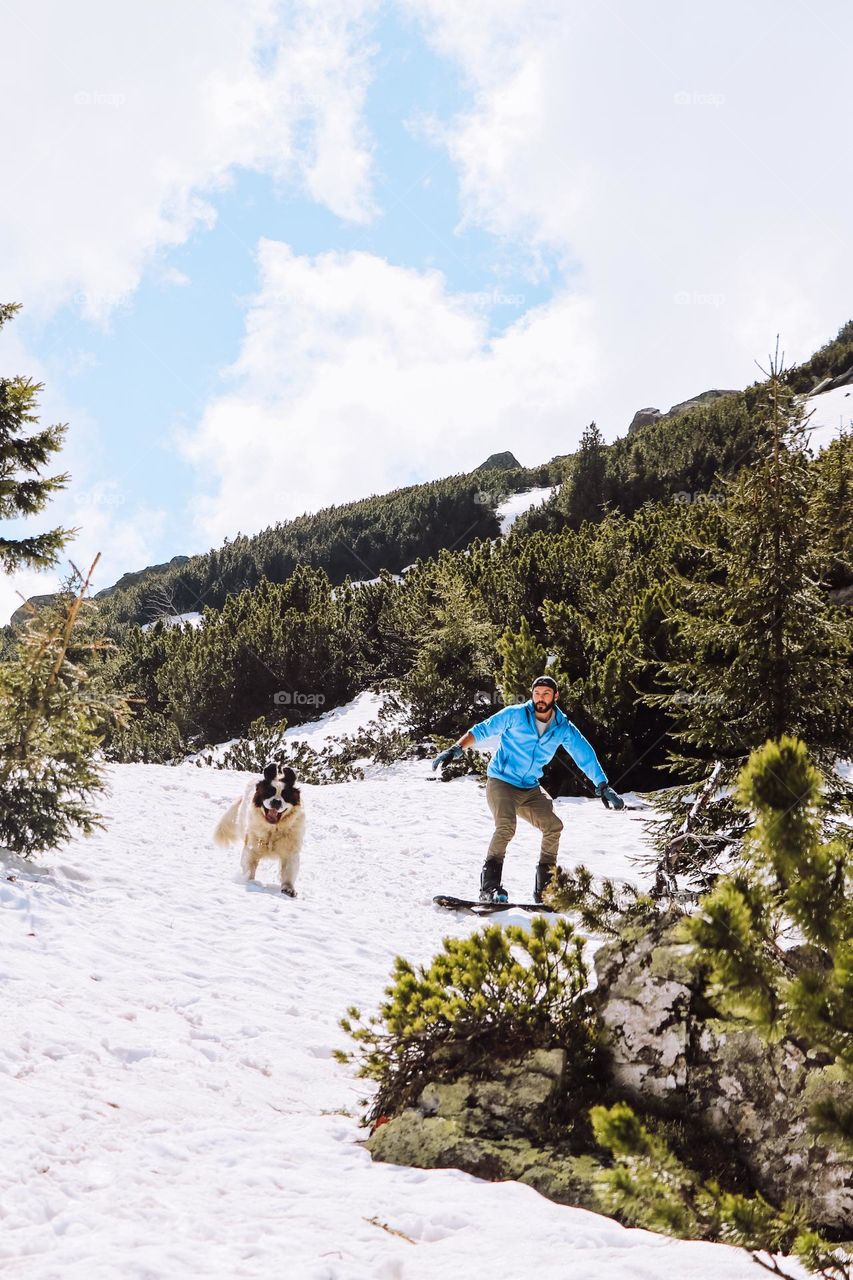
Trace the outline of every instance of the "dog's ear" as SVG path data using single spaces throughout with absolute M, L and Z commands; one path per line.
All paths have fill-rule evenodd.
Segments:
M 278 766 L 274 763 L 270 763 L 265 768 L 263 772 L 264 781 L 271 782 L 276 778 Z
M 280 769 L 279 777 L 286 787 L 288 789 L 292 788 L 296 778 L 294 770 L 290 766 L 285 766 Z

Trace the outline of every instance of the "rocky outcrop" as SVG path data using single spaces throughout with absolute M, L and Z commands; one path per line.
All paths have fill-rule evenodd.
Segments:
M 136 585 L 150 577 L 154 578 L 171 569 L 177 569 L 188 563 L 190 557 L 185 555 L 175 555 L 169 561 L 146 567 L 137 571 L 131 571 L 124 573 L 116 583 L 95 593 L 94 598 L 98 599 L 110 596 L 114 593 Z
M 664 416 L 668 418 L 675 416 L 697 406 L 709 403 L 724 396 L 738 394 L 737 390 L 727 389 L 711 389 L 672 406 Z
M 138 571 L 126 572 L 115 584 L 95 592 L 91 599 L 95 600 L 107 597 L 118 591 L 135 585 L 149 577 L 155 577 L 170 569 L 179 568 L 188 562 L 190 557 L 183 555 L 176 555 L 167 562 L 147 567 Z M 10 625 L 15 626 L 32 617 L 32 610 L 26 607 L 31 604 L 35 610 L 54 603 L 60 598 L 58 593 L 29 596 L 27 603 L 17 608 L 10 617 Z M 84 603 L 89 604 L 91 600 L 87 599 Z
M 563 1049 L 539 1049 L 520 1059 L 496 1064 L 492 1075 L 486 1080 L 465 1076 L 451 1083 L 432 1083 L 422 1091 L 416 1106 L 377 1126 L 366 1144 L 377 1160 L 424 1168 L 458 1168 L 487 1179 L 512 1179 L 524 1182 L 556 1201 L 593 1208 L 596 1204 L 592 1187 L 599 1165 L 592 1156 L 574 1154 L 553 1141 L 553 1119 L 563 1092 L 566 1056 Z
M 659 409 L 652 407 L 648 407 L 637 410 L 628 428 L 628 434 L 631 435 L 643 427 L 660 420 L 663 415 Z
M 853 364 L 848 369 L 833 377 L 829 376 L 823 378 L 818 381 L 807 395 L 812 396 L 847 385 L 853 385 Z
M 521 464 L 515 457 L 511 451 L 496 452 L 491 455 L 481 464 L 475 470 L 478 472 L 486 470 L 508 470 L 521 469 Z
M 643 1119 L 655 1116 L 677 1122 L 669 1132 L 689 1136 L 690 1150 L 673 1149 L 702 1177 L 727 1167 L 741 1190 L 757 1189 L 775 1204 L 797 1201 L 813 1224 L 848 1233 L 853 1222 L 853 1161 L 815 1135 L 810 1118 L 814 1102 L 830 1091 L 838 1101 L 853 1106 L 853 1086 L 841 1079 L 826 1057 L 786 1040 L 769 1044 L 753 1031 L 716 1019 L 674 930 L 678 917 L 650 915 L 644 922 L 627 925 L 619 941 L 605 945 L 594 957 L 598 982 L 593 995 L 600 1021 L 599 1102 L 628 1101 Z M 376 1127 L 367 1144 L 376 1159 L 420 1167 L 455 1167 L 488 1179 L 517 1179 L 560 1202 L 596 1209 L 595 1182 L 602 1167 L 594 1154 L 579 1154 L 578 1128 L 572 1133 L 567 1116 L 587 1110 L 571 1093 L 564 1049 L 540 1049 L 512 1062 L 495 1062 L 488 1079 L 466 1076 L 423 1088 L 415 1106 Z
M 710 389 L 673 406 L 663 414 L 659 409 L 650 407 L 639 409 L 635 414 L 628 428 L 629 437 L 643 427 L 655 422 L 664 421 L 687 411 L 697 406 L 709 403 L 721 397 L 738 393 L 734 390 L 720 389 Z
M 737 1153 L 760 1192 L 778 1203 L 790 1197 L 803 1205 L 812 1220 L 834 1228 L 848 1229 L 853 1221 L 853 1162 L 815 1136 L 809 1119 L 813 1101 L 829 1090 L 853 1104 L 853 1088 L 843 1083 L 820 1055 L 810 1054 L 788 1040 L 770 1045 L 753 1031 L 710 1018 L 695 979 L 685 961 L 686 949 L 672 939 L 673 920 L 664 918 L 600 950 L 594 959 L 598 982 L 596 999 L 603 1026 L 607 1067 L 615 1092 L 636 1106 L 686 1121 L 692 1132 L 705 1132 Z

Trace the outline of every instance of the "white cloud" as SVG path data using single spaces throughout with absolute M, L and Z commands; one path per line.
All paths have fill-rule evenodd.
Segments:
M 836 8 L 825 20 L 813 6 L 743 6 L 731 0 L 703 9 L 669 0 L 643 8 L 621 0 L 594 6 L 571 0 L 404 0 L 439 53 L 456 64 L 469 91 L 467 104 L 452 121 L 432 121 L 432 134 L 441 139 L 459 172 L 464 218 L 511 240 L 534 268 L 540 254 L 557 254 L 571 286 L 590 299 L 602 332 L 602 374 L 595 415 L 608 437 L 623 432 L 635 408 L 647 403 L 663 407 L 712 386 L 741 386 L 759 376 L 753 360 L 764 360 L 779 331 L 790 362 L 803 360 L 852 316 L 853 266 L 850 232 L 851 174 L 839 151 L 837 122 L 847 117 L 851 15 Z
M 578 439 L 590 387 L 600 377 L 589 305 L 567 296 L 533 310 L 497 338 L 489 340 L 481 308 L 447 291 L 441 274 L 397 267 L 369 253 L 326 253 L 313 258 L 296 256 L 282 243 L 264 240 L 259 244 L 260 289 L 249 310 L 241 352 L 230 372 L 235 387 L 210 403 L 197 430 L 183 442 L 185 453 L 211 482 L 212 493 L 199 499 L 198 530 L 211 543 L 332 502 L 357 498 L 420 479 L 474 468 L 492 451 L 513 447 L 530 463 L 570 449 Z
M 69 5 L 56 0 L 36 5 L 14 0 L 3 8 L 0 37 L 0 144 L 7 183 L 0 211 L 0 237 L 4 266 L 4 296 L 26 302 L 28 314 L 47 315 L 74 299 L 88 318 L 101 320 L 136 288 L 147 263 L 217 217 L 209 198 L 228 185 L 237 166 L 263 171 L 284 183 L 302 183 L 312 197 L 343 218 L 362 222 L 372 214 L 370 149 L 360 119 L 369 76 L 365 35 L 373 0 L 297 0 L 287 5 L 265 0 L 185 0 L 131 7 L 95 0 Z

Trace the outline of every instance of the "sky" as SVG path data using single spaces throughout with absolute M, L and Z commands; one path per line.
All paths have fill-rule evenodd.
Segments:
M 853 316 L 848 79 L 853 13 L 843 0 L 681 4 L 673 0 L 385 0 L 108 1 L 6 0 L 0 15 L 0 142 L 4 159 L 0 225 L 3 298 L 24 308 L 0 333 L 0 376 L 25 375 L 41 383 L 40 421 L 69 424 L 55 468 L 72 478 L 40 516 L 1 526 L 8 537 L 59 524 L 79 530 L 54 572 L 21 573 L 0 582 L 0 624 L 26 595 L 55 589 L 70 560 L 85 569 L 99 551 L 95 590 L 136 568 L 205 549 L 309 510 L 476 467 L 492 451 L 511 449 L 526 466 L 572 450 L 592 419 L 608 441 L 623 434 L 638 407 L 671 405 L 709 388 L 742 387 L 757 379 L 779 334 L 788 365 L 805 359 Z

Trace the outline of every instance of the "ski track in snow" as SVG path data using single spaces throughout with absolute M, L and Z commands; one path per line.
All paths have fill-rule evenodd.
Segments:
M 282 1277 L 304 1280 L 440 1280 L 486 1274 L 493 1280 L 527 1277 L 732 1280 L 756 1275 L 748 1255 L 725 1246 L 674 1241 L 552 1202 L 516 1182 L 490 1184 L 455 1170 L 425 1171 L 372 1163 L 357 1118 L 366 1085 L 330 1056 L 334 1047 L 350 1047 L 336 1021 L 351 1003 L 372 1010 L 382 995 L 395 953 L 426 962 L 447 935 L 463 936 L 483 922 L 442 912 L 431 904 L 433 892 L 472 892 L 491 827 L 483 793 L 473 778 L 446 784 L 431 780 L 428 764 L 411 764 L 363 782 L 304 788 L 308 827 L 296 902 L 277 893 L 271 864 L 260 864 L 261 883 L 247 887 L 238 878 L 239 851 L 215 850 L 209 837 L 216 820 L 249 775 L 184 766 L 114 765 L 108 768 L 110 791 L 102 804 L 109 828 L 30 865 L 7 856 L 0 872 L 0 1089 L 4 1106 L 0 1146 L 0 1273 L 26 1280 Z M 641 813 L 610 813 L 596 801 L 557 801 L 564 823 L 562 862 L 584 859 L 597 872 L 632 875 L 628 856 L 641 848 Z M 529 895 L 536 859 L 536 833 L 520 824 L 504 877 L 511 894 Z

